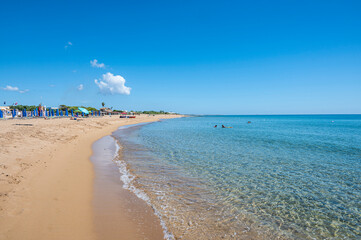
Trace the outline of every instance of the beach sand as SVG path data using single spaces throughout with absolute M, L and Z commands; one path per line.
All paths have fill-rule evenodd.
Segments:
M 100 192 L 99 184 L 108 184 L 112 180 L 114 185 L 120 176 L 99 181 L 95 178 L 94 167 L 89 159 L 92 155 L 92 144 L 103 137 L 109 135 L 120 126 L 124 125 L 156 121 L 160 119 L 182 117 L 178 115 L 158 115 L 154 116 L 142 115 L 134 119 L 121 119 L 117 116 L 97 118 L 89 118 L 79 121 L 69 120 L 68 118 L 47 120 L 41 119 L 15 120 L 0 121 L 0 239 L 136 239 L 140 236 L 150 239 L 157 239 L 162 236 L 159 220 L 151 211 L 150 207 L 128 192 L 121 190 L 117 193 L 111 193 L 109 185 Z M 116 210 L 111 211 L 112 204 L 116 205 Z M 117 172 L 116 167 L 109 171 Z M 141 234 L 139 226 L 143 226 Z M 101 207 L 104 200 L 104 207 Z M 98 220 L 103 217 L 103 221 Z

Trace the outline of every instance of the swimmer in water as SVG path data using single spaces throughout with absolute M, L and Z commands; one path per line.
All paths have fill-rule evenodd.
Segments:
M 223 125 L 222 124 L 222 128 L 233 128 L 231 127 L 227 127 Z
M 214 128 L 217 128 L 217 125 L 215 125 Z

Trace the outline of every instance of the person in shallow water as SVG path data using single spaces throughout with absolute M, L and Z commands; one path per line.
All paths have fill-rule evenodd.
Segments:
M 214 128 L 217 128 L 217 125 L 215 125 Z
M 223 125 L 222 124 L 222 128 L 233 128 L 231 127 L 227 127 Z

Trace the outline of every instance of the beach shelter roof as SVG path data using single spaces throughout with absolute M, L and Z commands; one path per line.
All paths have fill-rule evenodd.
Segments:
M 78 109 L 83 113 L 85 114 L 89 114 L 89 111 L 87 109 L 79 107 Z

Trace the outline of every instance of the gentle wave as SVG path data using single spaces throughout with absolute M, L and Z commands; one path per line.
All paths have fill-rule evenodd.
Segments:
M 163 230 L 164 238 L 164 239 L 169 240 L 173 240 L 175 239 L 172 233 L 170 233 L 165 223 L 162 219 L 162 216 L 156 208 L 152 205 L 150 200 L 146 193 L 141 190 L 137 188 L 133 185 L 135 177 L 128 169 L 127 163 L 119 158 L 121 149 L 121 146 L 118 140 L 114 138 L 116 147 L 116 149 L 113 162 L 114 161 L 116 163 L 119 169 L 120 175 L 121 173 L 120 179 L 123 183 L 123 188 L 128 190 L 132 192 L 139 198 L 146 202 L 149 206 L 151 206 L 154 211 L 155 214 L 160 220 L 161 225 Z

